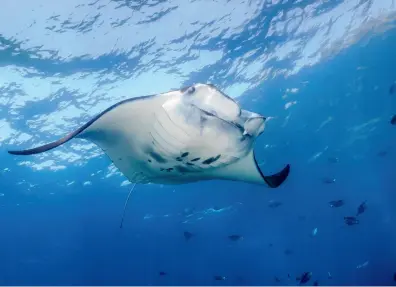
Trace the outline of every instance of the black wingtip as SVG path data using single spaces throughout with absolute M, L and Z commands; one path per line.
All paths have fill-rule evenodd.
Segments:
M 10 154 L 15 155 L 24 155 L 25 154 L 24 151 L 6 151 Z
M 264 179 L 268 186 L 272 188 L 276 188 L 280 186 L 287 178 L 289 176 L 290 170 L 290 164 L 287 164 L 285 168 L 284 168 L 279 172 L 269 176 L 264 176 Z
M 76 135 L 79 133 L 75 132 L 74 132 L 56 141 L 40 146 L 30 149 L 15 151 L 8 151 L 9 154 L 16 155 L 31 155 L 45 152 L 55 148 L 63 144 L 71 139 Z

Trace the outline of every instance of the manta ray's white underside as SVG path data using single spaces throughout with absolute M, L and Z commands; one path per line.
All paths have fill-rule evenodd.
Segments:
M 72 133 L 57 141 L 40 147 L 21 151 L 8 151 L 12 154 L 27 155 L 44 152 L 56 147 L 76 137 L 88 140 L 96 144 L 105 152 L 115 165 L 131 182 L 142 183 L 178 184 L 211 179 L 222 179 L 262 184 L 266 184 L 272 187 L 277 187 L 284 182 L 289 173 L 289 164 L 279 173 L 268 176 L 263 175 L 254 157 L 253 146 L 255 139 L 263 131 L 265 118 L 257 114 L 240 109 L 236 103 L 211 85 L 196 84 L 191 88 L 150 96 L 128 99 L 112 106 Z

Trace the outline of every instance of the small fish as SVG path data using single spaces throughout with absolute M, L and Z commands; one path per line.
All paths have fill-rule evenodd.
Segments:
M 313 286 L 319 286 L 318 280 L 316 280 L 315 282 L 314 280 Z
M 332 276 L 330 272 L 328 272 L 328 279 L 332 279 Z
M 348 217 L 344 217 L 344 220 L 347 225 L 352 225 L 359 224 L 359 220 L 356 217 L 352 216 L 346 216 Z
M 227 237 L 229 238 L 229 239 L 233 241 L 237 241 L 241 239 L 242 239 L 244 238 L 240 235 L 231 235 Z
M 310 280 L 312 276 L 312 272 L 305 272 L 301 275 L 302 276 L 297 278 L 297 280 L 301 281 L 298 283 L 302 284 L 306 283 Z
M 396 91 L 396 81 L 392 83 L 389 89 L 389 93 L 392 94 L 394 94 Z
M 344 205 L 344 201 L 342 200 L 334 200 L 329 202 L 330 207 L 335 208 L 340 207 Z
M 363 201 L 365 202 L 362 202 L 359 206 L 357 210 L 357 212 L 356 216 L 360 215 L 360 214 L 364 213 L 367 208 L 367 204 L 365 203 L 368 201 Z
M 317 235 L 318 229 L 319 228 L 314 228 L 311 233 L 312 238 L 313 237 Z
M 324 184 L 331 184 L 336 182 L 336 179 L 334 178 L 323 178 L 322 181 Z
M 182 213 L 183 213 L 184 216 L 189 216 L 193 214 L 194 210 L 194 208 L 185 208 Z
M 299 215 L 298 218 L 299 221 L 305 221 L 306 220 L 306 216 L 302 215 Z
M 390 121 L 391 125 L 396 125 L 396 115 L 393 115 Z
M 367 261 L 363 263 L 358 265 L 356 268 L 356 269 L 360 269 L 365 267 L 368 266 L 369 262 L 370 261 Z
M 190 240 L 194 235 L 193 233 L 186 231 L 184 233 L 184 237 L 186 241 Z
M 160 276 L 164 276 L 168 274 L 167 273 L 162 271 L 160 271 L 159 274 Z
M 291 279 L 290 273 L 287 274 L 289 275 L 287 275 L 289 280 Z
M 282 204 L 281 202 L 273 200 L 270 200 L 268 205 L 269 206 L 267 207 L 274 208 L 281 206 Z
M 226 280 L 226 277 L 224 276 L 215 275 L 214 278 L 214 280 L 218 281 L 222 281 Z
M 393 275 L 393 280 L 396 281 L 396 271 Z
M 276 275 L 274 278 L 276 282 L 281 282 L 281 281 Z

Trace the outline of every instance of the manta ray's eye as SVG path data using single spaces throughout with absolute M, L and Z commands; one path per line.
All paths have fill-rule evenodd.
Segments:
M 187 94 L 191 94 L 190 95 L 194 93 L 196 89 L 194 88 L 196 87 L 192 86 L 187 89 Z

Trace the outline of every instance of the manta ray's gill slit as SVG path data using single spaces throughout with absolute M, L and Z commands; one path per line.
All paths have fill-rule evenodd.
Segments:
M 162 149 L 167 153 L 170 154 L 174 154 L 179 153 L 179 150 L 175 147 L 173 146 L 182 146 L 180 147 L 186 146 L 186 143 L 181 142 L 169 133 L 160 122 L 159 122 L 157 117 L 156 116 L 157 121 L 156 122 L 164 132 L 164 134 L 169 136 L 176 144 L 170 144 L 169 141 L 164 138 L 161 133 L 157 130 L 155 125 L 153 126 L 153 130 L 166 144 L 168 148 L 170 147 L 174 148 L 173 151 L 167 149 L 163 146 L 161 144 Z M 155 138 L 153 134 L 151 134 L 152 138 L 159 144 L 159 141 Z
M 168 153 L 174 154 L 178 151 L 173 151 L 173 152 L 165 148 L 157 139 L 153 134 L 154 133 L 149 132 L 150 135 L 155 143 L 155 146 L 163 150 L 165 154 L 170 154 Z M 161 138 L 168 146 L 169 147 L 171 147 L 171 145 L 164 139 L 162 137 L 154 128 L 154 130 L 160 139 Z
M 187 136 L 190 138 L 191 138 L 193 137 L 182 128 L 179 126 L 174 122 L 173 121 L 170 117 L 168 113 L 167 114 L 166 110 L 164 110 L 167 117 L 171 123 L 181 131 Z M 158 122 L 158 119 L 157 120 Z
M 167 129 L 165 129 L 165 128 L 159 120 L 156 114 L 155 113 L 156 123 L 158 123 L 159 124 L 166 134 L 167 134 L 173 139 L 180 144 L 184 146 L 187 144 L 183 142 L 182 142 L 174 136 L 169 133 Z M 187 136 L 191 137 L 190 135 L 186 134 Z M 173 122 L 171 123 L 175 125 L 174 122 L 170 121 Z M 157 133 L 159 133 L 158 130 Z M 155 125 L 154 128 L 155 130 Z

